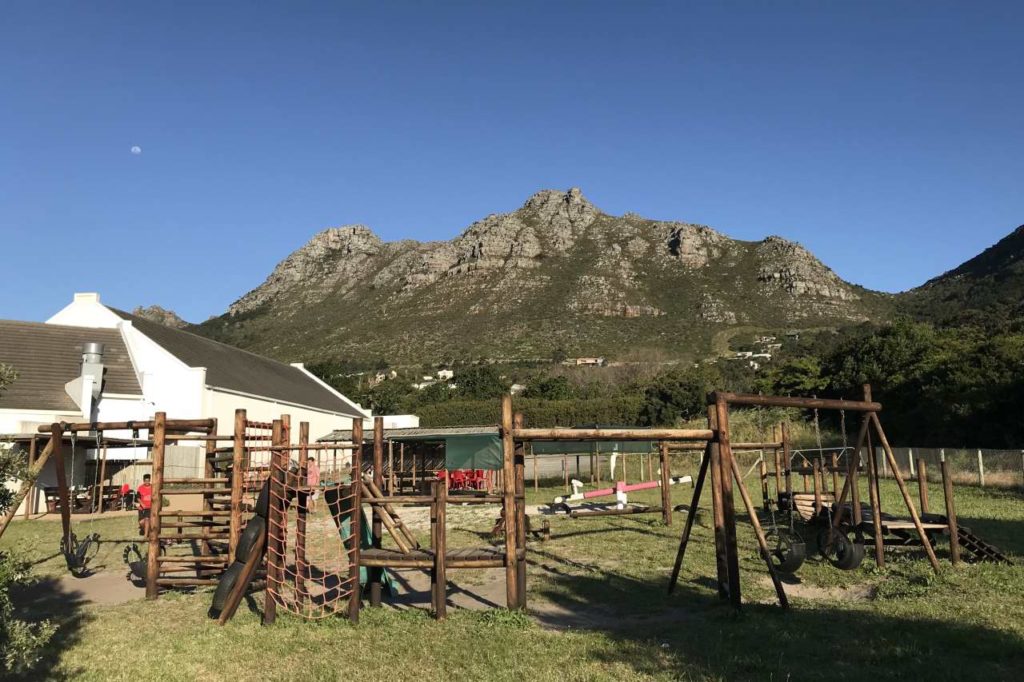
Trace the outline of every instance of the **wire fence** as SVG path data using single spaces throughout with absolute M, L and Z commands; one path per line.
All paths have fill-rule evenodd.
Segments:
M 941 482 L 940 463 L 946 461 L 954 483 L 978 485 L 985 487 L 1024 487 L 1024 449 L 930 448 L 894 447 L 893 451 L 901 476 L 916 479 L 920 461 L 924 463 L 926 479 L 931 482 Z M 527 456 L 527 477 L 542 480 L 579 478 L 585 481 L 607 481 L 611 479 L 648 480 L 657 478 L 657 453 L 646 454 L 631 454 L 617 457 L 616 469 L 612 472 L 610 456 L 580 454 Z M 810 466 L 819 456 L 828 465 L 833 454 L 844 471 L 853 447 L 834 446 L 818 448 L 803 448 L 792 451 L 792 466 Z M 756 475 L 758 461 L 764 456 L 769 469 L 774 469 L 774 451 L 736 451 L 737 462 L 746 476 Z M 671 453 L 671 468 L 674 473 L 687 472 L 699 465 L 701 452 L 695 451 L 688 453 Z M 880 477 L 893 478 L 892 469 L 881 447 L 875 445 Z

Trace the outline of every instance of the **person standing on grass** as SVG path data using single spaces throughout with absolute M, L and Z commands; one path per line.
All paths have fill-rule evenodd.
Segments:
M 315 502 L 318 496 L 319 492 L 316 488 L 320 485 L 320 471 L 316 458 L 307 458 L 307 485 L 312 490 L 308 498 L 308 511 L 312 513 L 315 509 Z
M 144 537 L 148 537 L 150 525 L 152 498 L 152 486 L 150 481 L 151 475 L 146 473 L 143 478 L 143 482 L 138 488 L 136 492 L 136 497 L 138 513 L 139 534 Z

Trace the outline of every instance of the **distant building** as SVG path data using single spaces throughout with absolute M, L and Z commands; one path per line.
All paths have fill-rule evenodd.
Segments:
M 442 369 L 437 371 L 436 376 L 439 381 L 445 381 L 450 380 L 454 378 L 454 374 L 453 370 L 449 369 Z
M 581 357 L 571 360 L 577 366 L 605 366 L 605 357 Z
M 298 364 L 286 364 L 102 305 L 98 293 L 76 293 L 73 302 L 43 323 L 0 320 L 0 363 L 14 367 L 18 377 L 0 396 L 0 434 L 27 436 L 36 433 L 40 425 L 60 422 L 149 420 L 158 411 L 173 419 L 217 418 L 220 432 L 231 432 L 236 408 L 245 408 L 251 420 L 269 421 L 289 413 L 293 423 L 309 422 L 311 437 L 318 438 L 338 428 L 349 428 L 353 420 L 369 418 L 371 414 Z M 84 483 L 85 461 L 97 458 L 94 450 L 77 449 L 74 483 Z M 127 460 L 145 458 L 146 448 L 117 449 L 115 457 Z M 40 475 L 40 487 L 53 485 L 55 475 L 50 462 Z M 107 432 L 110 437 L 133 438 L 133 432 Z M 33 509 L 38 508 L 38 500 L 32 500 Z

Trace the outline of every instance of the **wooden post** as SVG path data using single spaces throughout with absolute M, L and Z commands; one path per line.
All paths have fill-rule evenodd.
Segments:
M 733 455 L 730 442 L 728 405 L 722 396 L 718 396 L 715 406 L 718 423 L 718 441 L 720 446 L 722 501 L 725 525 L 726 553 L 729 575 L 729 598 L 733 607 L 739 609 L 742 605 L 736 536 L 735 508 L 733 494 Z
M 35 509 L 36 494 L 34 480 L 31 476 L 27 479 L 28 483 L 24 498 L 25 504 L 24 518 L 28 519 Z M 38 441 L 37 437 L 33 435 L 29 443 L 28 460 L 28 466 L 30 472 L 34 469 L 38 446 Z M 12 506 L 15 511 L 22 502 L 19 501 Z
M 977 453 L 978 466 L 979 480 L 979 484 L 981 487 L 985 487 L 985 474 L 984 467 L 982 450 L 978 448 Z
M 821 513 L 822 508 L 821 483 L 822 479 L 821 472 L 821 460 L 820 456 L 813 460 L 813 484 L 814 506 L 815 514 L 817 515 Z
M 888 442 L 877 415 L 877 413 L 871 412 L 870 417 L 890 465 L 893 469 L 893 474 L 922 544 L 933 568 L 937 573 L 940 568 L 929 538 L 925 532 L 921 521 L 899 469 L 892 449 Z
M 435 613 L 435 618 L 442 621 L 446 616 L 446 601 L 447 597 L 446 582 L 446 521 L 447 487 L 444 483 L 439 482 L 434 485 L 435 494 L 436 536 L 434 550 L 434 575 L 435 595 L 434 599 Z
M 204 445 L 203 468 L 205 477 L 209 479 L 217 476 L 212 459 L 217 445 L 217 439 L 212 437 L 206 439 Z M 201 531 L 203 538 L 200 543 L 200 556 L 210 556 L 214 553 L 209 540 L 211 529 L 210 525 L 204 524 Z M 211 511 L 213 506 L 211 495 L 203 495 L 203 511 Z M 211 426 L 207 431 L 207 436 L 217 436 L 217 420 L 213 418 Z M 196 571 L 199 578 L 209 577 L 210 569 L 201 569 Z M 219 573 L 219 568 L 213 570 Z
M 712 502 L 714 531 L 716 551 L 716 574 L 719 597 L 723 599 L 727 598 L 729 594 L 729 567 L 727 559 L 725 525 L 721 479 L 722 475 L 720 449 L 717 437 L 708 446 L 712 484 Z M 716 431 L 718 423 L 716 409 L 713 405 L 708 407 L 708 418 L 709 428 Z
M 353 450 L 351 464 L 351 509 L 350 528 L 348 553 L 349 557 L 349 580 L 351 587 L 348 609 L 350 623 L 358 624 L 361 599 L 360 568 L 360 548 L 362 505 L 361 494 L 361 487 L 363 427 L 361 418 L 355 418 L 352 425 Z
M 379 489 L 383 489 L 383 417 L 374 417 L 373 453 L 373 473 L 372 480 Z M 370 567 L 368 571 L 368 579 L 370 590 L 370 606 L 381 607 L 383 570 L 376 567 Z M 372 544 L 375 549 L 380 549 L 382 545 L 382 523 L 376 506 L 372 506 L 372 520 L 371 524 L 372 534 Z
M 286 465 L 281 458 L 283 452 L 287 457 L 287 451 L 279 448 L 284 442 L 282 420 L 274 420 L 272 424 L 272 445 L 278 448 L 271 450 L 270 465 L 268 518 L 267 523 L 267 564 L 263 624 L 270 625 L 276 621 L 276 597 L 279 587 L 279 579 L 283 561 L 283 535 L 286 531 L 283 511 L 284 483 L 283 476 Z
M 861 449 L 862 445 L 859 441 L 854 452 L 848 454 L 847 480 L 850 487 L 852 514 L 852 519 L 855 526 L 859 527 L 862 522 L 862 515 L 859 485 L 859 465 Z
M 58 491 L 62 529 L 63 546 L 70 548 L 71 527 L 70 522 L 71 506 L 72 502 L 66 475 L 63 446 L 63 424 L 54 424 L 51 430 L 52 448 L 54 456 L 54 464 L 58 487 Z M 72 433 L 72 438 L 76 434 Z
M 307 447 L 309 443 L 309 423 L 304 421 L 299 424 L 299 466 L 297 486 L 302 491 L 297 494 L 296 499 L 297 505 L 295 547 L 295 560 L 296 592 L 299 599 L 304 601 L 307 596 L 306 589 L 306 577 L 308 570 L 306 559 L 306 534 L 309 496 L 315 491 L 304 491 L 308 486 L 308 468 L 309 452 Z
M 247 416 L 245 409 L 236 409 L 234 423 L 234 434 L 232 450 L 231 497 L 229 527 L 229 565 L 235 561 L 235 555 L 241 531 L 241 519 L 245 477 L 245 436 Z
M 767 464 L 763 454 L 759 461 L 759 476 L 761 485 L 763 508 L 766 512 L 770 511 L 770 503 Z
M 774 473 L 776 497 L 782 492 L 783 488 L 782 478 L 783 472 L 781 452 L 779 447 L 773 448 L 775 465 L 775 473 Z M 781 423 L 777 426 L 773 424 L 772 431 L 772 439 L 773 443 L 780 443 L 780 438 L 778 433 L 781 428 Z
M 158 595 L 159 562 L 163 481 L 164 477 L 165 435 L 166 414 L 158 411 L 154 416 L 154 427 L 151 434 L 152 438 L 152 500 L 149 524 L 149 542 L 147 562 L 146 591 L 146 599 L 156 599 Z
M 532 461 L 533 485 L 535 492 L 539 491 L 539 481 L 538 466 L 537 455 L 531 444 L 530 449 L 532 457 Z
M 669 487 L 670 483 L 670 469 L 668 445 L 667 442 L 661 441 L 659 445 L 660 471 L 662 514 L 663 521 L 667 526 L 671 526 L 672 520 L 671 491 Z
M 781 439 L 783 451 L 785 486 L 785 491 L 789 499 L 790 508 L 793 509 L 792 494 L 791 461 L 791 454 L 789 436 L 788 422 L 781 423 Z
M 400 495 L 404 490 L 405 459 L 404 452 L 404 442 L 400 442 L 399 453 L 399 467 L 400 475 L 398 478 L 398 485 Z
M 394 489 L 396 477 L 395 476 L 393 445 L 393 441 L 388 438 L 388 479 L 389 483 L 388 488 L 388 495 L 392 497 L 395 493 Z
M 960 561 L 960 549 L 958 532 L 958 528 L 953 491 L 953 485 L 947 462 L 943 460 L 940 465 L 944 494 L 947 520 L 950 540 L 951 561 L 954 565 L 958 565 Z
M 710 453 L 711 443 L 706 446 L 694 488 L 690 507 L 688 511 L 675 561 L 668 588 L 668 593 L 671 594 L 676 586 L 695 518 L 698 511 L 698 506 L 704 482 L 711 458 Z
M 502 395 L 501 411 L 501 429 L 503 450 L 502 487 L 505 539 L 506 599 L 508 609 L 515 609 L 519 603 L 517 587 L 516 544 L 514 482 L 515 478 L 514 469 L 515 447 L 512 433 L 513 425 L 512 398 L 510 394 Z
M 867 464 L 869 489 L 869 502 L 871 507 L 876 566 L 882 569 L 885 565 L 884 548 L 884 539 L 882 533 L 882 528 L 880 494 L 880 484 L 877 457 L 877 453 L 873 445 L 870 428 L 870 417 L 867 413 L 861 417 L 864 421 L 866 450 L 868 455 L 868 460 Z M 864 401 L 871 402 L 871 388 L 869 384 L 863 384 Z
M 837 454 L 833 452 L 830 457 L 830 462 L 832 477 L 832 492 L 835 499 L 839 494 L 839 483 L 838 460 Z
M 928 485 L 926 463 L 924 459 L 918 459 L 917 464 L 917 474 L 919 490 L 919 496 L 921 507 L 921 513 L 925 514 L 929 513 Z
M 514 467 L 515 475 L 516 515 L 516 589 L 518 600 L 516 606 L 521 609 L 526 609 L 526 569 L 525 550 L 526 546 L 525 503 L 525 443 L 518 443 L 515 447 L 515 460 Z M 524 427 L 524 419 L 522 413 L 515 413 L 513 419 L 513 427 L 517 429 Z
M 99 489 L 94 492 L 98 497 L 96 504 L 97 513 L 103 514 L 105 483 L 104 485 L 106 471 L 107 453 L 107 446 L 103 445 L 101 452 L 100 470 L 98 484 L 99 482 Z

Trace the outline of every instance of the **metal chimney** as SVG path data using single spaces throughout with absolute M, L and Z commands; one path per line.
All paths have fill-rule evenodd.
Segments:
M 92 396 L 94 401 L 99 398 L 102 389 L 104 368 L 103 361 L 103 357 L 104 347 L 102 343 L 90 342 L 83 345 L 81 377 L 93 377 Z

